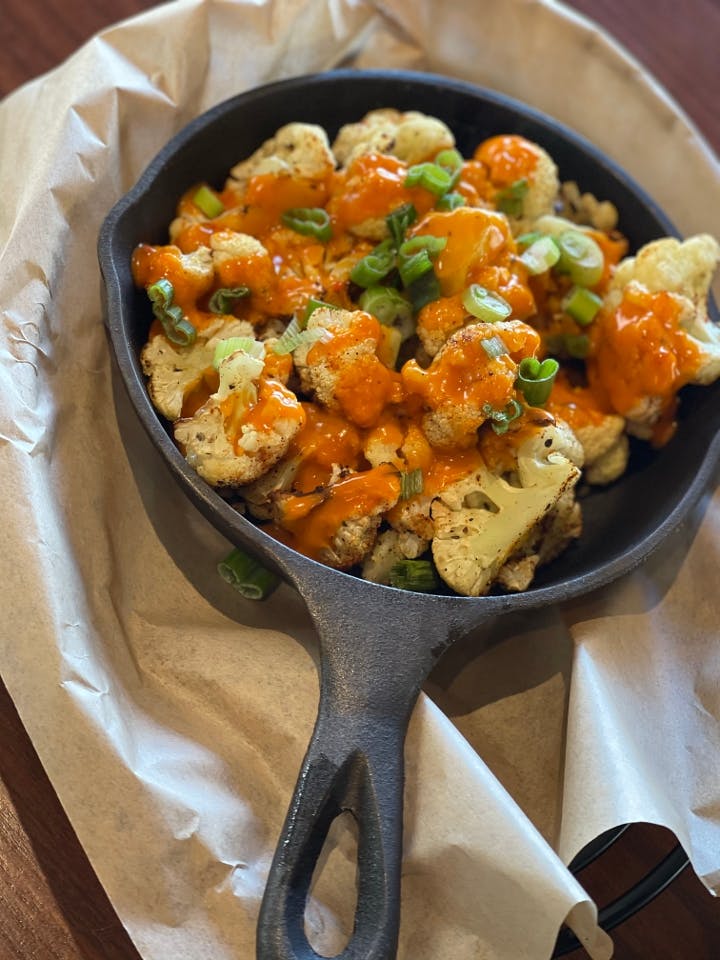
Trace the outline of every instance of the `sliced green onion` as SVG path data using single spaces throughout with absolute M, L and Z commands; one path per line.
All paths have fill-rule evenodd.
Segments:
M 398 251 L 398 267 L 402 284 L 406 288 L 426 273 L 432 269 L 432 258 L 438 255 L 446 246 L 447 238 L 430 235 L 420 235 L 403 242 Z
M 471 284 L 464 292 L 462 302 L 468 313 L 484 322 L 492 323 L 503 320 L 511 315 L 512 307 L 502 297 L 477 284 Z
M 264 567 L 252 557 L 242 551 L 235 549 L 217 566 L 217 571 L 222 578 L 247 599 L 256 600 L 266 599 L 280 584 L 280 578 L 275 574 Z
M 484 404 L 482 408 L 482 412 L 490 422 L 492 429 L 497 435 L 501 435 L 507 432 L 510 424 L 521 416 L 523 412 L 523 408 L 517 400 L 511 399 L 503 410 L 497 410 L 488 403 Z
M 521 217 L 523 210 L 523 201 L 528 192 L 529 186 L 528 182 L 525 177 L 514 182 L 497 193 L 495 198 L 498 209 L 509 216 L 516 217 Z
M 360 286 L 366 288 L 377 284 L 395 267 L 395 252 L 392 246 L 392 239 L 384 240 L 354 266 L 350 274 L 350 280 Z
M 523 234 L 516 238 L 516 244 L 520 247 L 526 248 L 532 245 L 533 243 L 542 238 L 545 235 L 539 231 L 532 231 L 527 233 Z
M 457 192 L 448 192 L 439 197 L 436 203 L 436 209 L 444 211 L 451 211 L 467 204 L 464 196 Z
M 285 355 L 291 353 L 302 345 L 311 345 L 326 336 L 327 331 L 321 327 L 316 327 L 310 330 L 300 328 L 300 324 L 297 318 L 293 317 L 283 333 L 272 346 L 272 351 L 278 355 Z
M 265 348 L 264 344 L 250 337 L 233 337 L 221 340 L 216 343 L 213 360 L 213 365 L 217 371 L 223 359 L 238 351 L 242 351 L 255 359 L 263 359 L 265 354 Z
M 570 291 L 563 301 L 563 309 L 568 314 L 581 326 L 587 326 L 591 324 L 602 305 L 602 298 L 585 287 L 575 286 Z
M 423 474 L 421 468 L 416 468 L 411 471 L 400 473 L 400 499 L 406 500 L 415 495 L 423 492 L 424 485 Z
M 464 161 L 462 155 L 455 149 L 446 149 L 437 154 L 434 160 L 435 164 L 447 172 L 451 178 L 450 189 L 455 186 L 459 179 L 461 174 Z
M 225 206 L 213 190 L 206 185 L 202 185 L 193 196 L 193 202 L 207 218 L 215 218 L 225 210 Z
M 439 281 L 433 270 L 430 270 L 414 281 L 408 286 L 406 292 L 410 299 L 414 313 L 417 313 L 427 304 L 437 299 L 441 296 L 441 289 Z
M 436 571 L 431 562 L 427 560 L 411 559 L 404 559 L 394 564 L 389 575 L 389 583 L 391 587 L 419 592 L 427 592 L 439 588 L 440 584 Z
M 565 335 L 563 339 L 563 346 L 567 354 L 574 359 L 585 359 L 588 355 L 590 351 L 590 340 L 588 336 L 584 334 L 576 335 Z
M 403 242 L 407 229 L 417 218 L 417 211 L 413 204 L 408 202 L 393 210 L 386 218 L 386 222 L 393 244 L 397 248 Z
M 567 230 L 560 234 L 556 239 L 559 250 L 559 257 L 556 268 L 558 272 L 565 273 L 569 276 L 573 283 L 586 287 L 594 287 L 602 277 L 604 269 L 604 256 L 600 247 L 592 237 L 578 230 Z
M 404 185 L 408 187 L 420 186 L 439 197 L 448 191 L 453 184 L 453 178 L 451 174 L 436 163 L 426 162 L 411 166 L 408 170 Z
M 560 257 L 560 251 L 555 239 L 548 236 L 543 236 L 534 242 L 520 255 L 520 259 L 524 264 L 531 275 L 538 275 L 544 273 L 557 263 Z
M 313 237 L 325 243 L 331 239 L 332 231 L 329 214 L 323 208 L 291 208 L 284 212 L 280 218 L 283 224 L 301 235 Z
M 395 288 L 384 286 L 373 286 L 364 291 L 359 300 L 360 307 L 377 318 L 385 326 L 397 326 L 401 332 L 403 341 L 412 336 L 415 331 L 412 314 L 412 307 L 409 301 Z
M 490 359 L 497 359 L 502 356 L 507 355 L 508 351 L 506 346 L 502 339 L 498 336 L 493 336 L 488 338 L 481 340 L 481 345 Z
M 168 340 L 179 346 L 190 346 L 195 342 L 197 333 L 192 323 L 185 317 L 181 308 L 173 304 L 174 296 L 174 288 L 171 282 L 163 277 L 145 289 L 151 302 L 154 316 L 161 324 Z
M 303 329 L 314 312 L 319 308 L 338 309 L 338 307 L 313 297 L 310 297 L 308 301 L 305 313 L 302 321 L 298 321 L 299 329 Z
M 437 256 L 445 247 L 447 243 L 447 237 L 439 237 L 432 235 L 417 235 L 405 241 L 400 245 L 398 253 L 401 257 L 408 256 L 426 249 L 431 256 Z
M 553 358 L 548 358 L 541 362 L 533 357 L 526 357 L 520 361 L 516 386 L 522 393 L 529 406 L 540 407 L 546 403 L 551 393 L 555 378 L 559 368 L 558 362 Z
M 246 286 L 241 286 L 232 288 L 220 288 L 213 293 L 209 301 L 208 307 L 210 311 L 216 314 L 228 314 L 232 311 L 235 301 L 246 297 L 250 295 L 250 288 Z
M 411 256 L 402 258 L 398 264 L 401 280 L 404 287 L 408 288 L 411 284 L 419 279 L 425 274 L 432 271 L 432 262 L 428 250 L 423 248 Z

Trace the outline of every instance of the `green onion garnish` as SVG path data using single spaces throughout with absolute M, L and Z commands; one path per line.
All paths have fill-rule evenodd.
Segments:
M 431 562 L 427 560 L 411 559 L 405 559 L 394 563 L 389 575 L 389 583 L 391 587 L 419 592 L 427 592 L 439 588 L 440 584 L 439 579 Z
M 398 326 L 404 340 L 408 339 L 415 331 L 412 315 L 412 307 L 409 301 L 395 288 L 384 286 L 373 286 L 364 291 L 359 300 L 360 307 L 377 318 L 385 326 Z
M 280 218 L 283 224 L 298 233 L 306 236 L 310 236 L 323 242 L 330 241 L 332 234 L 332 229 L 328 212 L 321 208 L 291 208 L 284 212 Z
M 560 257 L 560 250 L 554 238 L 547 236 L 543 236 L 534 242 L 520 255 L 520 259 L 524 264 L 531 275 L 538 275 L 544 273 L 557 263 Z
M 221 577 L 247 599 L 256 600 L 266 599 L 280 584 L 280 578 L 275 574 L 264 567 L 252 557 L 242 551 L 235 549 L 218 565 L 217 570 Z
M 399 247 L 403 241 L 408 228 L 417 218 L 417 211 L 413 204 L 408 202 L 393 210 L 386 218 L 386 222 L 394 247 Z
M 451 178 L 450 189 L 456 185 L 460 177 L 464 161 L 462 155 L 455 149 L 446 149 L 437 154 L 434 160 L 435 164 L 447 172 Z
M 283 333 L 272 346 L 272 351 L 278 355 L 285 355 L 291 353 L 301 345 L 310 345 L 321 339 L 326 335 L 327 331 L 320 326 L 310 330 L 306 329 L 301 329 L 298 319 L 293 317 Z
M 556 267 L 558 272 L 566 273 L 575 284 L 586 287 L 591 287 L 596 285 L 602 277 L 604 269 L 604 256 L 600 247 L 592 237 L 578 230 L 566 230 L 555 239 L 559 250 L 559 256 Z
M 523 201 L 529 189 L 529 184 L 525 177 L 514 182 L 507 187 L 499 191 L 496 195 L 496 204 L 499 210 L 509 216 L 516 217 L 521 217 L 523 210 Z
M 206 185 L 202 185 L 196 192 L 193 197 L 193 202 L 207 218 L 212 218 L 216 217 L 225 210 L 225 206 L 213 190 Z
M 173 304 L 174 296 L 174 288 L 171 282 L 165 278 L 161 278 L 146 289 L 147 294 L 152 303 L 152 309 L 155 317 L 161 324 L 168 340 L 180 346 L 191 346 L 195 341 L 197 333 L 195 328 L 184 315 L 182 309 L 178 306 Z
M 602 305 L 602 298 L 585 287 L 575 286 L 570 291 L 563 301 L 563 309 L 568 314 L 581 326 L 587 326 L 591 324 Z
M 421 468 L 416 468 L 411 471 L 400 473 L 400 499 L 406 500 L 415 495 L 423 492 L 424 482 Z
M 459 192 L 449 192 L 439 197 L 436 203 L 436 209 L 443 211 L 451 211 L 456 209 L 459 207 L 466 205 L 466 200 Z
M 523 234 L 516 238 L 516 244 L 520 247 L 526 248 L 530 246 L 545 235 L 538 231 L 532 231 L 527 233 Z
M 411 284 L 419 279 L 425 274 L 432 271 L 432 262 L 428 250 L 423 248 L 416 253 L 400 260 L 399 265 L 400 278 L 404 287 L 408 288 Z
M 241 286 L 232 288 L 220 288 L 213 293 L 209 301 L 208 307 L 210 311 L 216 314 L 230 314 L 233 308 L 235 301 L 246 297 L 250 295 L 250 288 L 246 286 Z
M 408 187 L 420 186 L 439 197 L 448 191 L 453 184 L 453 177 L 447 170 L 435 163 L 426 162 L 412 166 L 408 170 L 404 185 Z
M 263 359 L 265 354 L 265 348 L 264 344 L 250 337 L 233 337 L 221 340 L 216 343 L 213 360 L 213 365 L 217 371 L 223 359 L 238 351 L 242 351 L 255 359 Z
M 506 345 L 498 335 L 481 340 L 481 345 L 490 359 L 497 359 L 502 356 L 509 354 Z
M 563 346 L 567 354 L 574 359 L 585 359 L 588 355 L 590 351 L 590 340 L 588 336 L 584 334 L 566 335 L 563 338 Z
M 430 235 L 420 235 L 403 242 L 398 251 L 398 267 L 403 286 L 407 288 L 424 274 L 432 269 L 432 258 L 438 255 L 446 246 L 447 238 Z
M 529 406 L 540 407 L 546 403 L 550 395 L 559 367 L 557 360 L 548 358 L 541 362 L 533 357 L 526 357 L 520 361 L 516 386 L 522 393 Z
M 302 321 L 298 320 L 299 329 L 303 329 L 314 312 L 319 308 L 338 309 L 338 307 L 313 297 L 310 297 L 308 301 L 305 313 Z
M 388 239 L 383 241 L 357 263 L 353 268 L 350 274 L 350 280 L 360 286 L 366 288 L 377 284 L 395 267 L 395 252 L 392 246 L 392 240 Z
M 492 323 L 503 320 L 511 314 L 512 308 L 502 297 L 477 284 L 471 284 L 464 292 L 462 302 L 468 313 L 484 322 Z
M 427 304 L 437 299 L 441 296 L 441 289 L 439 281 L 433 270 L 430 270 L 414 281 L 408 286 L 406 292 L 410 299 L 414 313 L 417 313 Z
M 496 410 L 488 403 L 484 404 L 482 408 L 482 412 L 490 422 L 493 431 L 498 435 L 506 433 L 511 423 L 522 415 L 523 408 L 517 400 L 511 399 L 503 410 Z

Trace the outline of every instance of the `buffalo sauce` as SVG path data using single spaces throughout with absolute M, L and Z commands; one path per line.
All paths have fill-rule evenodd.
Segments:
M 659 446 L 670 437 L 677 391 L 694 377 L 701 363 L 698 347 L 680 325 L 681 301 L 674 294 L 667 292 L 650 293 L 630 286 L 625 290 L 622 301 L 615 311 L 602 311 L 593 324 L 588 373 L 590 386 L 600 395 L 606 397 L 613 410 L 621 415 L 641 417 L 645 397 L 654 398 L 660 408 L 660 423 L 652 442 Z
M 538 146 L 518 135 L 498 135 L 486 140 L 478 146 L 472 158 L 483 163 L 488 171 L 488 177 L 495 187 L 505 187 L 523 179 L 532 181 L 541 155 Z
M 409 168 L 406 164 L 392 156 L 380 154 L 369 154 L 358 157 L 346 169 L 335 174 L 331 197 L 327 207 L 335 226 L 339 230 L 346 230 L 359 226 L 369 220 L 383 219 L 394 210 L 406 203 L 413 203 L 419 215 L 433 207 L 436 198 L 428 191 L 421 187 L 408 188 L 404 185 Z
M 400 476 L 398 470 L 387 463 L 378 467 L 352 474 L 336 481 L 329 487 L 306 494 L 290 495 L 282 498 L 279 505 L 280 515 L 278 524 L 282 529 L 281 539 L 307 556 L 320 561 L 326 560 L 334 538 L 342 524 L 350 520 L 359 520 L 386 509 L 396 502 L 400 494 Z M 266 528 L 273 535 L 275 530 Z

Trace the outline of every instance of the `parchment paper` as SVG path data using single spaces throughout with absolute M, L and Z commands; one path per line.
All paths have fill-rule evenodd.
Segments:
M 431 3 L 191 0 L 171 3 L 102 33 L 57 70 L 1 103 L 0 348 L 1 567 L 3 588 L 0 669 L 33 742 L 104 887 L 145 960 L 251 958 L 264 880 L 313 722 L 317 697 L 317 654 L 313 630 L 300 599 L 286 586 L 262 606 L 244 601 L 217 578 L 214 567 L 230 547 L 185 501 L 142 432 L 112 370 L 100 313 L 95 246 L 98 228 L 107 211 L 170 136 L 193 116 L 227 96 L 272 79 L 343 65 L 415 67 L 462 77 L 521 98 L 580 130 L 635 175 L 687 233 L 704 230 L 720 235 L 720 172 L 710 152 L 677 107 L 600 31 L 553 3 L 489 0 L 480 7 L 455 0 L 443 3 L 442 31 Z M 717 647 L 720 499 L 707 498 L 659 555 L 620 584 L 532 618 L 510 617 L 493 626 L 492 647 L 479 657 L 477 635 L 450 652 L 430 680 L 412 719 L 407 746 L 406 826 L 400 951 L 401 960 L 541 960 L 548 956 L 565 915 L 596 959 L 610 956 L 609 939 L 594 927 L 595 909 L 564 866 L 583 844 L 613 824 L 642 819 L 664 824 L 679 836 L 708 888 L 720 887 L 720 783 L 717 778 L 720 654 Z M 337 953 L 352 924 L 353 837 L 346 824 L 338 823 L 307 913 L 315 949 Z

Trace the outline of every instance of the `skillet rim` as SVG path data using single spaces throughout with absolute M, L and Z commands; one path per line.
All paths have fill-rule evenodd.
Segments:
M 617 555 L 587 571 L 547 585 L 532 587 L 521 593 L 470 597 L 444 593 L 418 594 L 369 581 L 319 563 L 276 541 L 233 508 L 191 468 L 171 439 L 149 397 L 137 357 L 131 345 L 132 315 L 127 317 L 115 250 L 116 233 L 122 221 L 152 189 L 168 163 L 205 129 L 255 99 L 299 88 L 305 91 L 339 81 L 376 84 L 378 80 L 436 88 L 465 95 L 505 108 L 559 136 L 622 184 L 656 220 L 668 236 L 680 236 L 663 210 L 619 164 L 612 160 L 585 137 L 545 113 L 497 91 L 439 74 L 401 70 L 366 70 L 340 69 L 288 78 L 257 86 L 221 101 L 186 124 L 159 150 L 132 186 L 113 206 L 102 224 L 98 240 L 98 254 L 103 280 L 102 291 L 105 319 L 122 379 L 136 414 L 176 480 L 209 522 L 233 543 L 249 544 L 299 590 L 303 581 L 340 577 L 345 581 L 397 595 L 406 602 L 470 604 L 487 609 L 488 615 L 549 605 L 587 594 L 625 575 L 644 562 L 683 521 L 705 491 L 720 455 L 720 432 L 710 442 L 697 471 L 669 513 L 651 531 Z

